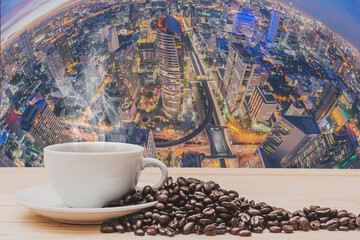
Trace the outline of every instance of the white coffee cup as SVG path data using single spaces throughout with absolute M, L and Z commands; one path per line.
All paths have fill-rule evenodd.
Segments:
M 66 205 L 75 208 L 96 208 L 101 207 L 109 202 L 120 198 L 136 187 L 141 172 L 147 165 L 155 165 L 161 169 L 162 173 L 160 181 L 152 187 L 159 188 L 163 181 L 168 175 L 168 171 L 166 165 L 159 160 L 151 158 L 144 158 L 143 155 L 144 148 L 140 146 L 131 144 L 107 142 L 75 142 L 52 145 L 44 148 L 44 161 L 50 180 L 50 182 L 56 192 Z

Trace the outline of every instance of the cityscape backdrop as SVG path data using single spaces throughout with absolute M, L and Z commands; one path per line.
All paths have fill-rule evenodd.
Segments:
M 145 155 L 157 158 L 172 167 L 356 168 L 360 168 L 360 56 L 357 49 L 360 45 L 360 3 L 355 0 L 338 1 L 332 0 L 279 0 L 74 0 L 23 0 L 19 1 L 1 0 L 1 110 L 0 117 L 1 167 L 43 166 L 43 148 L 52 144 L 76 141 L 111 141 L 138 144 L 146 147 Z

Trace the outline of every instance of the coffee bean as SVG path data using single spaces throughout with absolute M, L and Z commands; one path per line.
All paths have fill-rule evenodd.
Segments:
M 357 228 L 356 219 L 351 219 L 348 225 L 348 226 L 350 230 L 355 230 Z
M 184 180 L 186 179 L 182 177 L 178 177 L 177 180 L 178 185 L 181 186 L 186 186 L 187 184 L 186 180 Z
M 213 224 L 209 225 L 208 225 L 204 228 L 204 232 L 206 236 L 212 236 L 216 235 L 216 226 Z
M 224 195 L 220 197 L 219 197 L 218 201 L 221 202 L 231 202 L 231 198 L 229 196 L 225 195 Z
M 246 223 L 244 222 L 239 222 L 238 226 L 241 230 L 245 230 L 246 228 Z
M 240 220 L 244 222 L 249 222 L 251 218 L 248 214 L 242 213 L 240 215 L 239 213 Z
M 239 236 L 246 237 L 252 236 L 251 235 L 251 231 L 247 230 L 242 230 L 239 232 Z
M 347 226 L 339 226 L 339 230 L 342 231 L 349 231 L 349 227 Z
M 325 223 L 331 218 L 329 217 L 322 217 L 319 219 L 321 223 Z
M 169 198 L 167 195 L 163 194 L 157 196 L 157 200 L 158 202 L 166 204 L 168 202 Z
M 297 217 L 293 217 L 288 220 L 289 224 L 291 224 L 294 228 L 294 230 L 298 230 L 299 228 L 299 218 Z
M 282 230 L 282 228 L 278 226 L 273 226 L 269 228 L 269 231 L 273 233 L 280 233 Z
M 114 227 L 109 224 L 111 223 L 107 222 L 104 222 L 101 226 L 100 231 L 103 233 L 112 233 L 116 231 Z
M 303 217 L 300 217 L 299 222 L 300 226 L 303 231 L 309 231 L 310 229 L 310 224 L 307 218 Z
M 163 182 L 163 187 L 168 188 L 170 188 L 172 186 L 173 182 L 173 181 L 172 177 L 170 177 L 166 178 Z
M 155 208 L 159 210 L 161 210 L 161 211 L 166 209 L 166 206 L 162 203 L 161 202 L 157 202 L 155 205 Z
M 134 231 L 134 234 L 138 236 L 144 236 L 145 235 L 145 231 L 141 229 L 138 229 Z
M 329 231 L 334 231 L 338 229 L 339 227 L 339 223 L 338 219 L 331 219 L 333 220 L 328 220 L 330 221 L 326 222 L 326 226 Z
M 121 199 L 109 202 L 105 207 L 113 207 L 138 204 L 157 200 L 156 206 L 141 212 L 104 222 L 99 230 L 104 233 L 133 231 L 135 235 L 143 236 L 145 232 L 149 235 L 154 235 L 158 233 L 162 235 L 173 236 L 180 233 L 186 234 L 195 233 L 211 236 L 224 234 L 228 232 L 233 235 L 250 236 L 252 232 L 261 234 L 265 228 L 274 233 L 282 232 L 291 233 L 295 230 L 301 229 L 305 231 L 323 229 L 345 231 L 354 230 L 360 227 L 360 217 L 345 210 L 338 210 L 314 205 L 292 213 L 284 209 L 269 205 L 263 202 L 257 202 L 240 197 L 238 193 L 232 190 L 228 191 L 222 188 L 216 183 L 212 181 L 205 182 L 192 178 L 187 179 L 179 177 L 175 183 L 171 177 L 164 179 L 163 186 L 156 191 L 150 186 L 146 186 L 141 190 L 137 191 L 133 189 Z
M 206 226 L 211 224 L 214 222 L 210 219 L 202 218 L 204 219 L 200 219 L 199 222 L 202 226 Z
M 238 235 L 241 229 L 237 227 L 234 227 L 230 229 L 230 234 L 234 235 Z
M 183 228 L 183 234 L 190 234 L 192 231 L 195 225 L 195 223 L 193 222 L 189 222 L 185 224 Z
M 346 225 L 348 225 L 349 221 L 350 223 L 350 218 L 348 217 L 343 217 L 339 219 L 339 224 L 343 226 Z
M 326 216 L 330 214 L 331 210 L 330 208 L 317 208 L 316 210 L 315 208 L 315 213 L 320 216 Z
M 319 230 L 320 228 L 321 222 L 318 220 L 314 220 L 310 222 L 310 226 L 311 230 Z
M 125 227 L 117 220 L 112 221 L 110 224 L 117 232 L 124 233 L 125 231 Z
M 230 211 L 228 209 L 222 206 L 216 206 L 215 210 L 216 210 L 217 213 L 227 213 Z
M 348 213 L 346 210 L 339 210 L 337 214 L 337 218 L 348 217 L 349 214 Z
M 212 208 L 206 208 L 201 212 L 205 215 L 204 216 L 210 217 L 214 215 L 215 214 L 215 210 Z
M 326 223 L 321 223 L 320 225 L 320 229 L 326 229 L 327 228 Z
M 276 220 L 272 221 L 268 221 L 267 223 L 267 226 L 268 228 L 274 226 L 279 226 L 280 225 L 278 221 Z
M 211 198 L 208 197 L 204 198 L 203 202 L 202 200 L 203 204 L 207 205 L 212 203 L 213 201 L 212 202 Z
M 222 206 L 226 208 L 230 209 L 234 211 L 237 209 L 237 205 L 231 202 L 227 202 L 225 201 L 221 203 Z
M 195 191 L 197 192 L 194 192 L 194 197 L 196 200 L 200 200 L 200 201 L 204 200 L 206 196 L 205 193 L 199 191 Z
M 156 235 L 157 234 L 157 230 L 154 228 L 150 228 L 150 227 L 146 229 L 146 233 L 149 235 Z
M 165 230 L 165 234 L 170 237 L 174 236 L 175 235 L 175 231 L 174 230 L 170 228 L 166 228 Z
M 170 217 L 167 215 L 160 215 L 159 219 L 158 220 L 160 223 L 165 224 L 169 222 L 170 221 Z
M 295 228 L 291 225 L 284 225 L 283 224 L 282 229 L 285 233 L 293 233 L 294 229 Z
M 239 222 L 238 218 L 233 217 L 232 219 L 231 217 L 230 224 L 232 227 L 238 227 L 239 223 Z
M 358 226 L 359 228 L 360 226 L 360 214 L 359 217 L 356 218 L 356 223 Z

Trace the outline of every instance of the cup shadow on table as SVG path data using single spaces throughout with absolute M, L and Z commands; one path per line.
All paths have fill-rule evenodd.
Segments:
M 91 233 L 98 232 L 100 233 L 100 225 L 86 225 L 68 224 L 57 222 L 47 218 L 39 215 L 31 211 L 26 211 L 25 213 L 24 211 L 22 218 L 23 220 L 21 225 L 29 227 L 31 229 L 41 229 L 45 231 L 51 231 L 52 233 L 61 234 L 84 235 Z

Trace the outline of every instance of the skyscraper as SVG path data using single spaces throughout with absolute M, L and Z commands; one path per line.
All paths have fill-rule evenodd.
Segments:
M 121 93 L 121 97 L 128 99 L 136 99 L 136 95 L 138 94 L 139 90 L 139 78 L 138 74 L 134 69 L 137 63 L 135 55 L 135 48 L 138 39 L 135 41 L 129 44 L 125 50 L 120 50 L 110 53 L 110 59 L 113 66 L 113 72 L 112 70 L 113 77 L 117 84 L 118 89 Z
M 300 155 L 297 158 L 291 165 L 291 167 L 302 168 L 335 168 L 346 167 L 347 164 L 359 145 L 355 133 L 351 129 L 348 124 L 344 124 L 338 131 L 331 133 L 323 134 L 320 136 Z
M 269 25 L 267 37 L 267 41 L 273 43 L 276 37 L 279 26 L 280 19 L 281 17 L 280 13 L 274 10 L 273 10 L 271 14 L 271 17 Z
M 243 13 L 236 13 L 238 14 L 234 14 L 233 21 L 233 27 L 232 32 L 239 35 L 244 34 L 248 37 L 252 38 L 255 24 L 255 17 L 249 14 Z
M 264 167 L 269 168 L 285 168 L 290 166 L 298 157 L 300 155 L 320 136 L 321 132 L 314 118 L 311 117 L 289 116 L 284 115 L 279 117 L 279 118 L 272 128 L 270 132 L 258 149 L 257 153 Z
M 46 55 L 44 61 L 44 63 L 47 73 L 49 77 L 55 79 L 56 82 L 61 85 L 65 77 L 65 74 L 66 70 L 59 52 L 54 46 L 50 46 L 46 51 Z
M 180 24 L 176 19 L 168 15 L 164 15 L 158 20 L 157 27 L 157 42 L 160 72 L 161 87 L 163 108 L 164 108 L 164 113 L 169 119 L 174 120 L 179 119 L 182 108 L 183 78 L 183 64 L 184 58 L 183 39 L 183 35 Z
M 332 82 L 326 82 L 324 86 L 323 85 L 323 90 L 318 99 L 317 104 L 315 107 L 314 112 L 315 119 L 316 119 L 318 123 L 320 122 L 330 114 L 336 105 L 341 96 L 342 92 L 341 87 L 337 86 L 334 82 L 330 81 Z
M 265 86 L 259 86 L 255 87 L 255 89 L 249 101 L 250 114 L 252 115 L 255 120 L 259 122 L 268 121 L 273 113 L 277 105 L 277 102 L 274 97 L 267 85 L 263 85 Z
M 23 131 L 29 132 L 34 139 L 34 143 L 36 147 L 43 151 L 43 148 L 49 145 L 61 143 L 71 142 L 72 138 L 66 134 L 66 130 L 61 124 L 52 111 L 45 100 L 40 100 L 33 105 L 29 105 L 26 109 L 22 115 L 20 122 L 20 126 Z
M 150 30 L 151 32 L 150 26 L 150 22 L 146 21 L 143 21 L 140 25 L 140 33 L 141 39 L 145 40 L 146 39 L 150 38 Z
M 23 48 L 23 51 L 25 51 L 25 55 L 27 56 L 28 60 L 35 58 L 34 52 L 32 46 L 29 35 L 26 29 L 20 36 L 21 43 Z
M 119 43 L 118 36 L 117 32 L 116 27 L 113 27 L 109 29 L 108 38 L 108 47 L 110 54 L 118 49 L 119 49 Z
M 53 41 L 54 46 L 55 46 L 59 53 L 63 62 L 64 66 L 67 67 L 74 63 L 74 60 L 72 55 L 71 50 L 69 46 L 66 38 L 66 34 L 65 33 L 61 35 L 58 38 Z
M 224 86 L 227 91 L 225 99 L 228 105 L 230 112 L 233 113 L 241 108 L 244 101 L 250 83 L 251 83 L 255 73 L 255 70 L 259 68 L 259 65 L 255 64 L 250 54 L 246 48 L 242 44 L 236 43 L 232 43 L 229 47 L 229 52 L 225 71 L 224 80 Z

